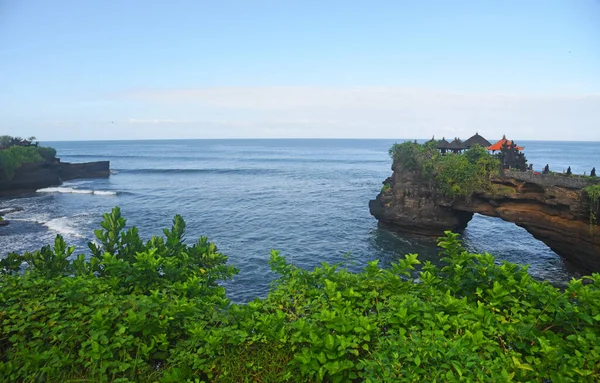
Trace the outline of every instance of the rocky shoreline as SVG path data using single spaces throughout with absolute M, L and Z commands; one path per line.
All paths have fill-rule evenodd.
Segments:
M 11 197 L 26 193 L 31 193 L 44 188 L 61 185 L 65 181 L 76 179 L 89 178 L 108 178 L 110 175 L 110 165 L 109 161 L 101 161 L 85 163 L 63 163 L 57 158 L 54 162 L 44 161 L 24 164 L 16 170 L 14 176 L 9 180 L 0 180 L 0 197 Z M 17 207 L 8 207 L 0 209 L 0 218 L 4 215 L 21 210 L 23 210 Z M 0 219 L 0 226 L 4 226 L 10 223 L 6 220 Z
M 101 161 L 85 163 L 64 163 L 57 159 L 53 162 L 45 161 L 25 164 L 20 167 L 15 173 L 11 180 L 4 180 L 0 181 L 0 196 L 12 196 L 35 191 L 42 188 L 61 185 L 65 181 L 83 178 L 108 178 L 110 174 L 110 165 L 109 161 Z

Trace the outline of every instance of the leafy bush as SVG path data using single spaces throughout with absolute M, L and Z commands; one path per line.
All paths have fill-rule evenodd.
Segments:
M 184 244 L 185 222 L 177 215 L 170 230 L 164 230 L 165 237 L 142 242 L 135 228 L 124 231 L 125 221 L 116 207 L 96 233 L 100 244 L 91 246 L 92 257 L 77 256 L 58 235 L 54 247 L 21 256 L 13 254 L 0 262 L 4 273 L 0 278 L 0 376 L 9 381 L 118 381 L 321 382 L 422 382 L 515 381 L 594 382 L 600 380 L 600 274 L 573 281 L 563 291 L 529 277 L 526 268 L 505 262 L 498 265 L 490 254 L 470 254 L 462 248 L 458 235 L 448 232 L 439 242 L 445 267 L 439 268 L 427 262 L 417 274 L 418 256 L 410 253 L 387 269 L 380 269 L 377 261 L 369 262 L 363 272 L 352 273 L 340 265 L 323 265 L 310 271 L 297 268 L 273 250 L 269 265 L 279 275 L 267 297 L 244 304 L 229 304 L 218 281 L 232 276 L 236 271 L 205 237 L 191 246 Z
M 56 151 L 54 148 L 48 147 L 37 147 L 37 149 L 41 156 L 44 160 L 52 162 L 56 157 Z
M 383 193 L 390 189 L 391 188 L 391 184 L 388 182 L 387 182 L 382 186 L 381 191 Z
M 176 344 L 189 336 L 189 328 L 197 326 L 216 326 L 214 321 L 218 311 L 228 306 L 225 290 L 217 282 L 235 275 L 236 269 L 225 264 L 227 259 L 203 236 L 192 246 L 184 244 L 185 221 L 179 216 L 174 217 L 172 230 L 164 230 L 165 238 L 154 237 L 145 243 L 140 239 L 136 227 L 124 232 L 125 221 L 120 215 L 119 208 L 114 208 L 111 214 L 105 214 L 102 229 L 95 232 L 101 244 L 90 244 L 93 253 L 90 258 L 80 255 L 71 261 L 74 248 L 67 247 L 62 237 L 57 236 L 53 249 L 47 246 L 33 253 L 11 254 L 0 262 L 5 274 L 0 278 L 0 375 L 11 381 L 28 380 L 62 381 L 79 377 L 102 381 L 120 378 L 152 380 L 163 373 L 158 369 L 165 364 L 171 350 Z M 23 262 L 29 266 L 22 274 L 17 272 Z
M 1 174 L 4 178 L 9 180 L 12 179 L 15 170 L 23 164 L 42 161 L 42 157 L 36 147 L 13 146 L 6 149 L 0 150 L 0 169 L 2 170 Z

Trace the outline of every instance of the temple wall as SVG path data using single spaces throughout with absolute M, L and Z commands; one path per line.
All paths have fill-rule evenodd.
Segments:
M 529 182 L 545 186 L 557 186 L 575 189 L 581 189 L 600 181 L 600 179 L 595 180 L 589 177 L 585 177 L 578 175 L 572 175 L 568 176 L 560 174 L 536 174 L 532 171 L 527 171 L 523 172 L 510 169 L 512 170 L 505 170 L 505 176 L 516 179 L 517 180 Z

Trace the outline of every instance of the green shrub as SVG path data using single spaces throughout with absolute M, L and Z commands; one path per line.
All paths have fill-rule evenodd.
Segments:
M 50 162 L 53 162 L 56 157 L 56 151 L 54 148 L 48 147 L 37 147 L 37 149 L 43 159 Z
M 0 174 L 5 179 L 12 179 L 15 170 L 23 164 L 42 161 L 42 157 L 36 147 L 28 146 L 30 147 L 20 146 L 13 146 L 6 149 L 0 150 L 0 167 L 1 171 Z
M 490 190 L 492 186 L 491 179 L 499 174 L 500 164 L 498 159 L 487 152 L 483 147 L 476 145 L 461 154 L 449 153 L 442 155 L 435 147 L 435 143 L 429 143 L 422 145 L 412 142 L 406 142 L 401 144 L 395 144 L 390 148 L 389 153 L 395 164 L 399 164 L 409 171 L 417 171 L 425 178 L 434 181 L 443 194 L 452 198 L 468 198 L 476 191 Z
M 388 182 L 387 182 L 382 186 L 381 191 L 383 193 L 390 189 L 391 188 L 391 184 Z
M 224 290 L 217 282 L 235 275 L 236 269 L 225 264 L 227 259 L 203 236 L 193 245 L 184 244 L 185 223 L 179 215 L 174 218 L 172 230 L 164 230 L 165 238 L 154 237 L 143 243 L 135 228 L 123 232 L 125 221 L 116 207 L 111 214 L 105 214 L 102 229 L 95 232 L 101 244 L 90 244 L 93 254 L 89 259 L 81 255 L 71 261 L 74 248 L 68 248 L 61 237 L 57 236 L 54 247 L 22 255 L 12 254 L 0 262 L 5 274 L 0 278 L 0 375 L 11 381 L 27 380 L 64 381 L 68 379 L 83 378 L 99 381 L 113 381 L 118 378 L 153 380 L 164 372 L 158 369 L 165 364 L 171 349 L 189 336 L 189 329 L 196 326 L 213 326 L 219 311 L 229 305 Z M 18 270 L 24 261 L 29 267 L 21 275 Z
M 584 195 L 586 195 L 590 207 L 589 211 L 590 219 L 590 230 L 593 230 L 594 225 L 597 225 L 598 221 L 597 222 L 597 217 L 600 212 L 600 184 L 594 184 L 587 187 L 583 189 Z
M 55 158 L 56 154 L 56 149 L 49 147 L 23 146 L 8 146 L 4 149 L 0 149 L 0 179 L 10 180 L 14 175 L 14 173 L 22 164 L 38 162 L 44 160 L 52 162 Z M 8 136 L 2 136 L 6 137 L 12 138 Z
M 504 262 L 498 265 L 490 254 L 471 254 L 464 250 L 457 234 L 449 233 L 439 240 L 444 267 L 439 268 L 427 262 L 417 274 L 418 256 L 410 253 L 387 269 L 380 268 L 377 261 L 370 262 L 361 273 L 352 273 L 340 265 L 325 264 L 308 272 L 289 263 L 275 251 L 271 252 L 270 266 L 279 276 L 267 297 L 244 304 L 229 304 L 218 281 L 232 276 L 236 271 L 205 237 L 191 246 L 184 244 L 185 223 L 178 215 L 164 237 L 142 242 L 135 228 L 124 231 L 125 221 L 116 207 L 105 219 L 96 234 L 100 243 L 91 245 L 92 257 L 74 256 L 59 235 L 54 246 L 21 256 L 13 254 L 0 263 L 0 381 L 144 381 L 179 382 L 183 381 L 254 382 L 417 382 L 520 381 L 597 382 L 600 378 L 600 274 L 572 281 L 564 291 L 530 278 L 527 268 Z M 29 266 L 21 270 L 23 261 Z

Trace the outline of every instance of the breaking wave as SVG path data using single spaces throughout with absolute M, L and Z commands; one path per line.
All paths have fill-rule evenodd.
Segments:
M 93 190 L 89 189 L 79 189 L 68 187 L 50 187 L 37 190 L 38 193 L 58 193 L 81 194 L 90 194 L 108 196 L 116 196 L 118 192 L 112 191 Z
M 279 171 L 275 169 L 270 169 L 248 168 L 244 169 L 222 168 L 221 169 L 215 168 L 195 169 L 177 168 L 169 169 L 149 168 L 147 169 L 122 169 L 116 170 L 120 173 L 135 174 L 230 174 L 253 175 L 273 174 Z
M 78 229 L 78 223 L 73 223 L 73 217 L 62 217 L 60 218 L 55 218 L 43 223 L 48 229 L 52 231 L 67 237 L 85 238 Z

